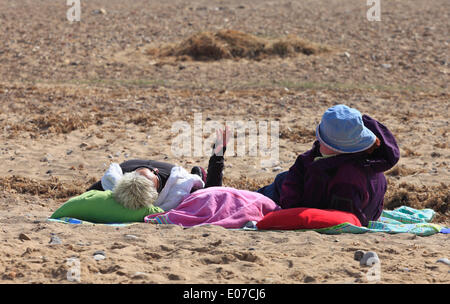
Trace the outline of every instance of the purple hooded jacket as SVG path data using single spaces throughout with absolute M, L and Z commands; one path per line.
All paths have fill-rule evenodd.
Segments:
M 314 161 L 315 157 L 321 156 L 319 149 L 320 145 L 318 141 L 314 143 L 312 149 L 300 155 L 289 171 L 281 186 L 280 206 L 283 208 L 308 207 L 322 209 L 333 209 L 351 212 L 358 217 L 362 225 L 367 226 L 368 222 L 377 220 L 383 209 L 384 196 L 387 188 L 387 182 L 383 172 L 391 168 L 398 162 L 400 155 L 398 146 L 392 133 L 383 125 L 367 115 L 363 115 L 363 124 L 377 136 L 380 141 L 380 146 L 370 154 L 363 152 L 339 155 Z

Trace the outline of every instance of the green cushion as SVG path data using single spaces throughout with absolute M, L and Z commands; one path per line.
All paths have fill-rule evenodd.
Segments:
M 65 217 L 69 217 L 96 223 L 115 223 L 138 222 L 143 222 L 146 215 L 164 212 L 161 208 L 154 206 L 148 207 L 144 207 L 140 209 L 134 210 L 123 207 L 122 205 L 115 201 L 112 191 L 106 191 L 92 190 L 70 199 L 53 213 L 51 217 L 53 219 Z

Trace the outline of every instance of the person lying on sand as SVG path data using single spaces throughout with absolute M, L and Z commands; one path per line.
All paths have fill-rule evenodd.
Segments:
M 326 110 L 316 130 L 316 140 L 313 145 L 312 149 L 298 156 L 294 164 L 288 171 L 278 174 L 273 183 L 256 191 L 269 197 L 284 209 L 298 207 L 308 207 L 322 209 L 331 209 L 351 212 L 358 217 L 362 225 L 367 226 L 368 222 L 377 220 L 382 212 L 384 196 L 387 189 L 387 182 L 383 172 L 393 167 L 398 161 L 400 156 L 399 148 L 393 135 L 384 125 L 367 115 L 363 115 L 357 110 L 344 105 L 336 105 Z
M 112 163 L 107 171 L 100 180 L 89 187 L 86 191 L 95 190 L 112 190 L 115 194 L 115 198 L 127 208 L 136 209 L 145 205 L 149 205 L 153 204 L 167 210 L 174 208 L 185 192 L 189 193 L 201 188 L 205 188 L 217 186 L 222 186 L 224 162 L 224 155 L 229 138 L 229 128 L 223 130 L 217 130 L 216 134 L 217 138 L 213 146 L 213 153 L 209 160 L 207 172 L 200 166 L 193 167 L 190 174 L 184 168 L 168 163 L 151 160 L 134 159 L 126 161 L 120 164 Z

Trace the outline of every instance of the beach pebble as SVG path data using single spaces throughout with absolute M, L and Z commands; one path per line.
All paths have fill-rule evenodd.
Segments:
M 356 252 L 355 250 L 354 256 L 354 260 L 359 261 L 361 260 L 365 253 L 365 252 L 361 250 L 357 250 Z
M 94 252 L 93 256 L 96 261 L 102 260 L 106 259 L 106 255 L 104 251 L 100 250 L 95 252 Z
M 62 243 L 62 242 L 58 236 L 53 235 L 53 237 L 52 235 L 49 243 L 51 245 L 58 245 Z
M 282 169 L 283 168 L 279 166 L 277 166 L 273 168 L 272 169 L 273 172 L 281 171 Z
M 96 15 L 101 15 L 99 14 L 104 15 L 107 13 L 105 9 L 101 8 L 102 9 L 96 9 L 91 12 Z
M 386 69 L 389 69 L 393 66 L 390 64 L 381 64 L 382 67 Z
M 19 236 L 19 239 L 23 241 L 31 240 L 31 239 L 27 234 L 23 233 L 22 232 Z
M 169 274 L 168 277 L 169 280 L 174 280 L 176 281 L 185 279 L 183 277 L 177 274 Z
M 138 238 L 137 236 L 129 234 L 125 235 L 125 237 L 124 235 L 125 239 L 130 240 L 137 240 Z
M 137 272 L 133 274 L 132 279 L 136 279 L 134 280 L 141 279 L 147 279 L 148 277 L 148 275 L 146 273 L 142 272 Z
M 47 153 L 49 154 L 46 154 L 46 156 L 39 160 L 42 162 L 49 162 L 55 159 L 54 158 L 51 154 Z
M 2 277 L 3 280 L 14 280 L 16 278 L 17 274 L 16 272 L 12 271 L 8 273 L 4 273 Z
M 372 251 L 367 251 L 363 256 L 360 261 L 360 265 L 363 266 L 372 266 L 373 264 L 380 263 L 380 261 L 377 254 L 376 253 Z
M 450 266 L 450 260 L 446 258 L 441 258 L 436 261 L 437 262 L 443 263 Z
M 303 283 L 311 283 L 316 281 L 316 280 L 315 278 L 310 276 L 306 276 L 303 281 L 305 282 Z
M 95 255 L 92 257 L 97 261 L 106 259 L 107 258 L 103 255 L 99 254 Z

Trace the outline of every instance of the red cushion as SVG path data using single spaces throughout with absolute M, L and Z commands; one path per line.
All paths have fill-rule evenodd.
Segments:
M 284 209 L 271 212 L 265 215 L 264 218 L 257 223 L 257 228 L 263 230 L 281 230 L 304 229 L 316 229 L 330 227 L 344 223 L 349 223 L 358 226 L 362 226 L 359 220 L 353 213 L 329 209 L 325 210 L 313 208 L 292 208 L 290 209 Z

